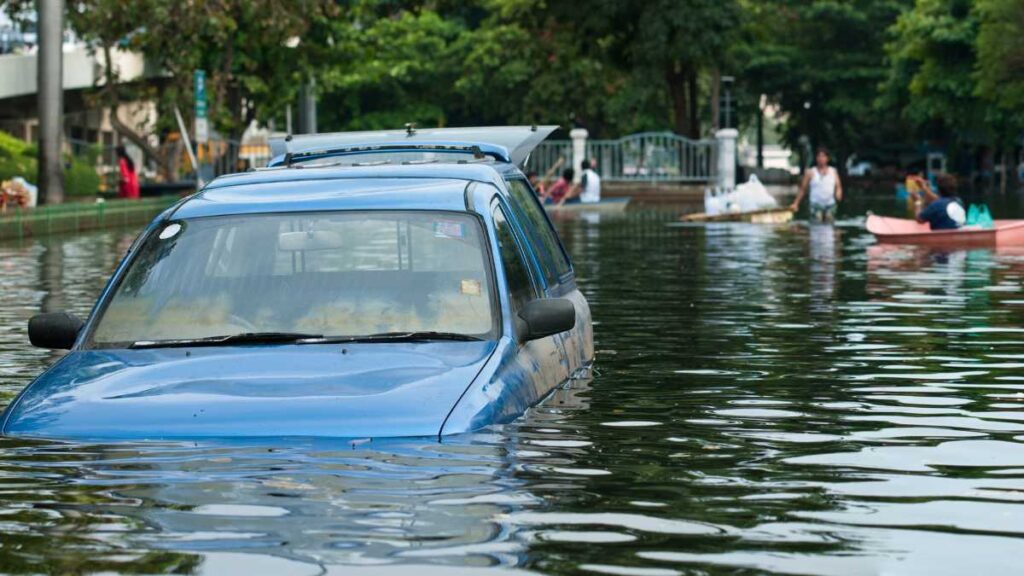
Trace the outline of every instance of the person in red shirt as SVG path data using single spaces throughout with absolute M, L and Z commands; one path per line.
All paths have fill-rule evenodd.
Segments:
M 118 198 L 137 199 L 140 197 L 140 191 L 138 177 L 134 162 L 128 155 L 124 146 L 117 146 L 116 151 L 118 158 L 119 170 Z
M 570 168 L 566 168 L 562 173 L 561 178 L 547 190 L 546 198 L 549 203 L 556 204 L 561 204 L 573 188 L 574 169 Z

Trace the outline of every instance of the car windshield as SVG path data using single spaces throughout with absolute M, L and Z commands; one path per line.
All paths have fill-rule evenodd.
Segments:
M 282 341 L 287 334 L 326 338 L 372 335 L 429 334 L 439 338 L 458 336 L 490 338 L 495 330 L 494 298 L 487 254 L 479 221 L 467 214 L 440 212 L 337 212 L 252 215 L 198 218 L 165 223 L 149 235 L 125 272 L 92 332 L 91 346 L 105 348 L 167 342 L 236 337 L 240 341 L 258 341 L 258 335 L 266 334 L 269 341 Z

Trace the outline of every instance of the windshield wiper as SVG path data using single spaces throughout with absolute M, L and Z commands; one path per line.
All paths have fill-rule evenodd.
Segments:
M 413 331 L 409 332 L 392 332 L 353 336 L 342 336 L 317 338 L 308 343 L 336 343 L 359 342 L 411 342 L 434 341 L 483 341 L 479 337 L 461 333 L 430 331 Z
M 318 340 L 324 337 L 320 334 L 316 334 L 285 332 L 247 332 L 238 334 L 189 339 L 159 340 L 150 341 L 146 340 L 134 342 L 130 347 L 135 348 L 181 347 L 188 346 L 212 346 L 228 344 L 251 343 L 285 343 L 309 340 Z

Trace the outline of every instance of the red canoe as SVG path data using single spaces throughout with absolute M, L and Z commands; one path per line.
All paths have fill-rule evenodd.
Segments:
M 1017 245 L 1024 245 L 1024 220 L 995 220 L 992 229 L 966 228 L 932 231 L 928 224 L 922 224 L 913 220 L 872 215 L 867 216 L 866 229 L 875 236 L 879 242 L 954 247 L 997 247 Z

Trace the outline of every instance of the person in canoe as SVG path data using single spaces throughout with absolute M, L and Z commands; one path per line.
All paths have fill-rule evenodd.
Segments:
M 575 187 L 573 183 L 575 172 L 572 168 L 565 168 L 562 173 L 561 178 L 552 185 L 547 191 L 546 202 L 552 204 L 561 205 L 574 196 L 573 192 Z
M 941 230 L 956 229 L 962 227 L 966 221 L 966 212 L 956 193 L 957 184 L 954 176 L 944 174 L 938 176 L 936 180 L 939 191 L 937 195 L 928 180 L 921 177 L 915 178 L 920 192 L 913 193 L 916 207 L 916 220 L 921 223 L 929 223 L 931 230 Z
M 527 173 L 527 179 L 536 192 L 539 198 L 544 199 L 548 196 L 548 189 L 552 178 L 557 171 L 564 163 L 564 158 L 560 158 L 540 177 L 535 170 Z
M 572 185 L 567 193 L 556 203 L 560 206 L 566 203 L 596 203 L 600 202 L 601 196 L 601 179 L 596 170 L 597 164 L 595 159 L 584 159 L 581 163 L 581 168 L 582 174 L 580 183 Z
M 816 152 L 815 159 L 815 166 L 805 173 L 796 198 L 790 206 L 790 210 L 794 212 L 798 211 L 801 201 L 810 189 L 810 217 L 813 222 L 833 222 L 838 202 L 842 201 L 843 191 L 838 171 L 829 164 L 830 158 L 826 147 L 819 147 Z

